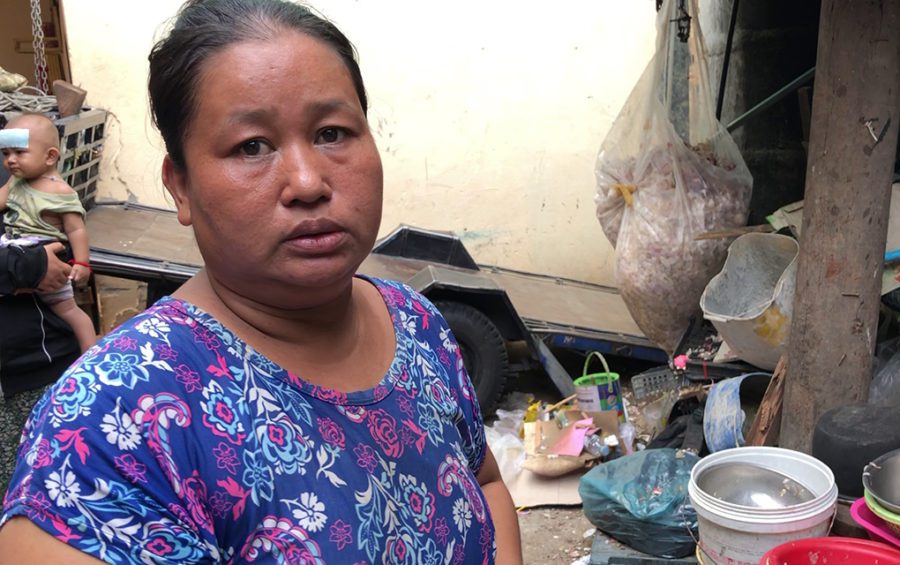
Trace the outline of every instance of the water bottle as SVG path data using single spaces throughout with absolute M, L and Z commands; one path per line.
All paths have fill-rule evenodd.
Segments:
M 584 442 L 584 448 L 591 454 L 596 456 L 605 457 L 609 455 L 610 449 L 603 441 L 600 437 L 594 434 L 585 435 Z

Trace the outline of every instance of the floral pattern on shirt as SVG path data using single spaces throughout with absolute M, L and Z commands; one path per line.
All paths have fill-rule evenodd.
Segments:
M 105 337 L 70 368 L 37 404 L 23 434 L 18 465 L 6 498 L 0 523 L 22 514 L 63 542 L 111 563 L 386 563 L 413 564 L 494 563 L 494 530 L 486 501 L 476 479 L 486 451 L 482 419 L 458 347 L 443 317 L 427 300 L 403 284 L 369 278 L 379 289 L 392 316 L 397 346 L 393 361 L 383 380 L 370 390 L 346 393 L 308 383 L 264 357 L 206 313 L 183 301 L 167 297 Z

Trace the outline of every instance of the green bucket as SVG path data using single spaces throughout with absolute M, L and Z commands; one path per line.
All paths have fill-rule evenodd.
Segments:
M 594 351 L 587 356 L 583 370 L 583 375 L 574 381 L 579 408 L 585 411 L 593 412 L 608 411 L 616 411 L 620 422 L 625 422 L 624 408 L 620 385 L 619 374 L 611 372 L 605 359 L 599 352 Z M 591 373 L 587 372 L 590 363 L 594 356 L 599 357 L 605 372 Z

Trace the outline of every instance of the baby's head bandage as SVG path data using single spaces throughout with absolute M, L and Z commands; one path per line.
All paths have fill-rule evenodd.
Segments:
M 0 131 L 0 149 L 10 148 L 19 149 L 27 149 L 29 140 L 29 129 L 4 129 Z

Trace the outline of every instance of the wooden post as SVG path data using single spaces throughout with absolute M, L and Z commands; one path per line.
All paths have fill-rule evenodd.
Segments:
M 893 0 L 822 0 L 798 276 L 789 348 L 780 446 L 807 452 L 811 451 L 812 433 L 820 415 L 834 406 L 867 400 L 880 302 L 880 290 L 893 169 L 900 122 L 900 4 Z

